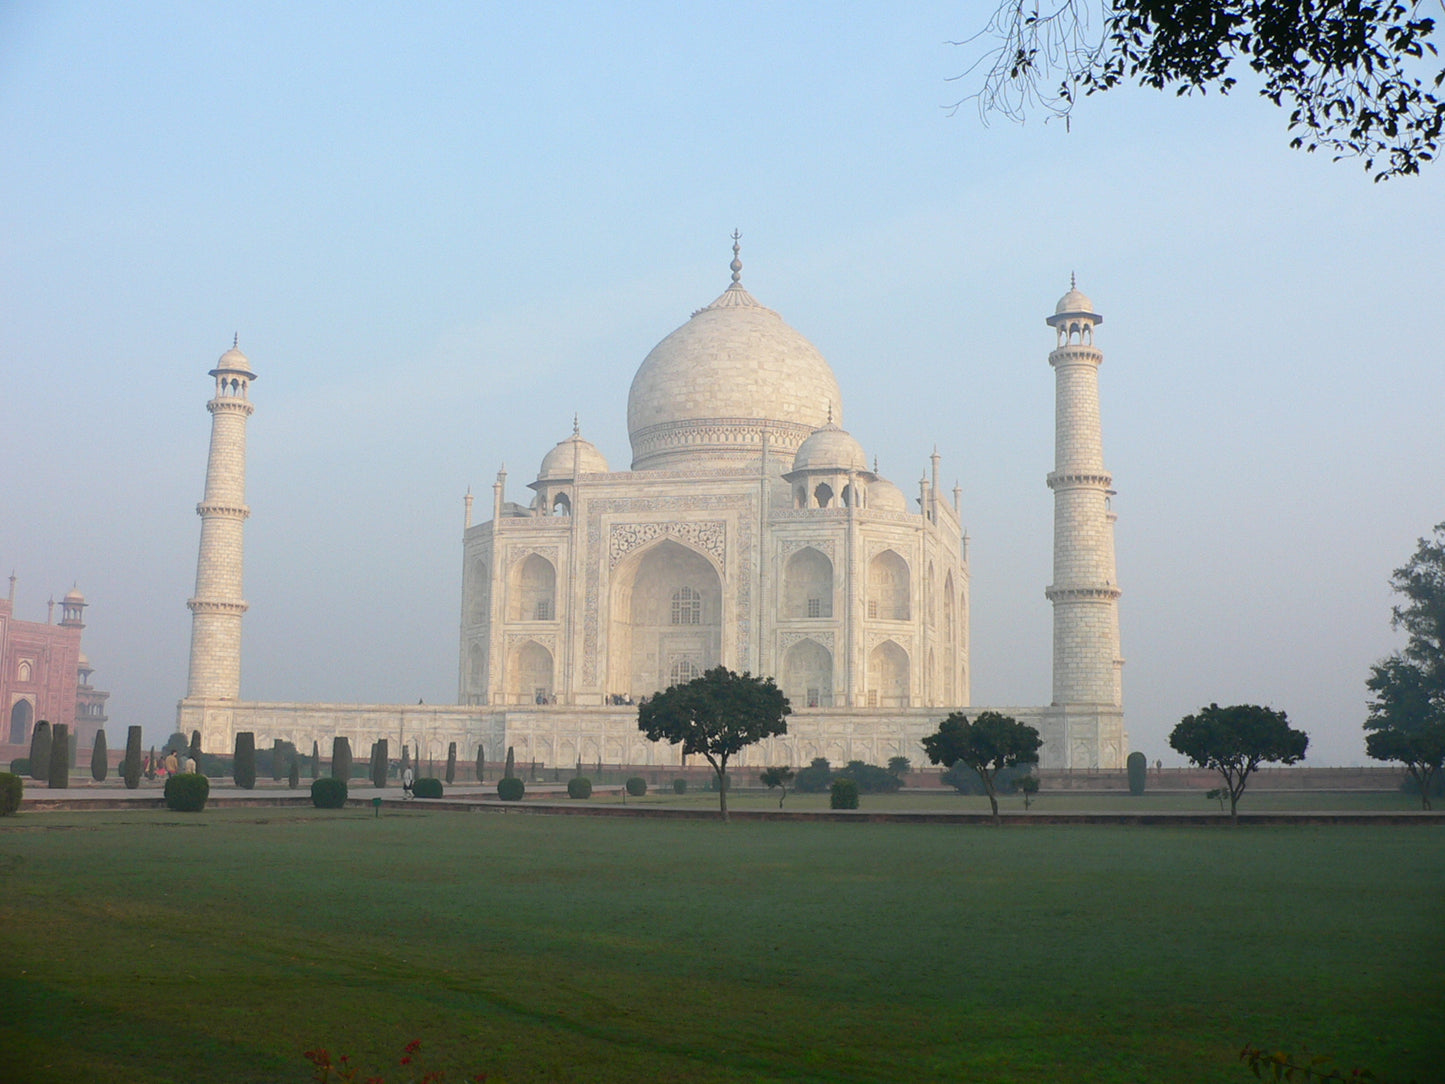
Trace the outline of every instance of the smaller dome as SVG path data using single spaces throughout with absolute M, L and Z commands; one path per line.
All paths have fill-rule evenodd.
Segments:
M 73 587 L 64 597 L 64 602 L 68 604 L 84 604 L 85 600 L 84 596 L 78 589 L 78 587 Z
M 87 655 L 83 652 L 78 656 L 77 665 L 77 669 L 84 670 L 91 669 Z
M 232 348 L 228 349 L 220 358 L 210 375 L 217 375 L 221 372 L 236 372 L 244 374 L 253 379 L 255 378 L 255 374 L 249 364 L 249 360 L 245 354 L 238 349 L 238 336 L 235 337 Z
M 866 472 L 868 468 L 866 455 L 858 441 L 831 421 L 813 432 L 802 444 L 797 451 L 792 468 L 793 472 L 811 470 L 852 471 Z
M 868 485 L 867 492 L 868 509 L 880 511 L 909 512 L 907 497 L 894 483 L 880 477 Z
M 1061 327 L 1067 320 L 1085 316 L 1095 324 L 1103 323 L 1103 318 L 1094 309 L 1093 302 L 1089 297 L 1078 290 L 1071 277 L 1071 288 L 1057 303 L 1054 314 L 1046 319 L 1048 326 Z
M 560 442 L 545 455 L 539 471 L 538 481 L 574 479 L 574 464 L 577 473 L 607 473 L 610 469 L 606 460 L 598 448 L 575 431 L 572 436 Z

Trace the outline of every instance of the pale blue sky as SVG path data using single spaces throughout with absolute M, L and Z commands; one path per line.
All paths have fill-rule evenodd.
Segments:
M 743 230 L 744 284 L 823 350 L 844 389 L 843 422 L 894 481 L 911 492 L 936 442 L 947 486 L 959 480 L 972 547 L 974 701 L 986 705 L 1041 704 L 1049 699 L 1052 421 L 1049 314 L 1073 270 L 1100 310 L 1105 458 L 1115 477 L 1127 721 L 1134 747 L 1172 763 L 1165 737 L 1177 718 L 1209 702 L 1268 702 L 1312 734 L 1310 763 L 1359 763 L 1367 666 L 1399 643 L 1388 625 L 1388 576 L 1445 511 L 1441 463 L 1445 172 L 1376 186 L 1357 166 L 1288 150 L 1284 113 L 1247 94 L 1190 100 L 1128 89 L 1085 101 L 1071 124 L 982 125 L 970 110 L 947 116 L 965 57 L 948 44 L 986 21 L 989 4 L 428 5 L 418 12 L 380 4 L 8 4 L 0 9 L 0 564 L 20 575 L 17 616 L 43 620 L 46 598 L 78 582 L 92 604 L 84 643 L 111 698 L 112 738 L 134 722 L 162 741 L 184 687 L 212 365 L 236 331 L 257 372 L 249 456 L 244 695 L 264 699 L 449 702 L 455 698 L 462 494 L 470 483 L 484 507 L 503 460 L 515 498 L 576 412 L 615 468 L 627 466 L 626 389 L 647 350 L 726 286 L 731 230 Z

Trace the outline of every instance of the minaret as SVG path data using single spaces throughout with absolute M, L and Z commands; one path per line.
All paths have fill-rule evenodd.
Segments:
M 245 355 L 238 348 L 238 338 L 209 373 L 216 379 L 215 397 L 206 405 L 213 418 L 204 496 L 195 509 L 202 520 L 196 580 L 195 596 L 187 602 L 193 616 L 187 698 L 234 699 L 239 698 L 241 621 L 247 605 L 242 596 L 243 529 L 249 510 L 245 503 L 245 426 L 254 408 L 248 397 L 249 384 L 256 378 Z
M 1056 464 L 1047 481 L 1055 499 L 1053 584 L 1045 591 L 1054 611 L 1053 664 L 1053 705 L 1118 710 L 1122 705 L 1118 621 L 1118 601 L 1113 537 L 1112 480 L 1103 463 L 1097 374 L 1103 355 L 1093 344 L 1093 329 L 1103 321 L 1088 298 L 1076 289 L 1071 276 L 1071 287 L 1046 322 L 1057 330 L 1057 346 L 1048 357 L 1056 375 Z

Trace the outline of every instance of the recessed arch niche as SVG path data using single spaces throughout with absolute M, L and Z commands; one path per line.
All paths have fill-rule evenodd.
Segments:
M 831 618 L 833 614 L 833 566 L 829 558 L 816 548 L 810 546 L 800 549 L 789 557 L 784 567 L 783 616 L 788 619 L 805 618 Z
M 640 698 L 669 687 L 673 674 L 699 673 L 720 664 L 723 597 L 721 576 L 713 563 L 698 552 L 668 537 L 632 555 L 617 568 L 610 587 L 607 694 Z
M 509 587 L 509 619 L 513 621 L 553 620 L 555 616 L 555 594 L 556 574 L 554 566 L 545 558 L 534 552 L 513 566 Z

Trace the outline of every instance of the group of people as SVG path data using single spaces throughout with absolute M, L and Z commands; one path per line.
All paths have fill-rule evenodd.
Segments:
M 608 701 L 610 705 L 617 706 L 630 706 L 634 704 L 633 697 L 629 694 L 609 694 Z

